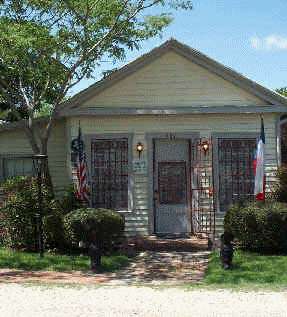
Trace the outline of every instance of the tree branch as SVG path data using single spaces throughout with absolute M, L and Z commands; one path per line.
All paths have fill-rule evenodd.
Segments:
M 149 4 L 145 5 L 145 0 L 140 0 L 135 8 L 131 14 L 122 21 L 120 19 L 126 8 L 128 4 L 129 0 L 125 0 L 123 4 L 122 8 L 117 15 L 114 22 L 110 28 L 102 38 L 95 43 L 90 49 L 85 50 L 75 63 L 71 67 L 64 82 L 63 83 L 57 99 L 52 113 L 49 121 L 47 125 L 45 134 L 44 139 L 48 139 L 50 135 L 53 122 L 56 116 L 57 110 L 58 107 L 66 93 L 73 86 L 78 82 L 70 83 L 78 67 L 102 45 L 107 39 L 113 35 L 119 35 L 128 22 L 129 22 L 138 14 L 142 11 L 155 5 L 161 2 L 160 0 L 156 0 Z M 81 77 L 86 76 L 84 71 Z
M 40 149 L 37 143 L 34 132 L 32 127 L 26 126 L 25 129 L 24 129 L 30 143 L 33 151 L 35 154 L 39 154 L 40 153 Z
M 24 101 L 26 105 L 28 110 L 30 111 L 34 109 L 33 108 L 32 105 L 31 105 L 27 95 L 24 88 L 23 89 L 23 85 L 21 77 L 19 79 L 19 88 L 22 95 Z
M 161 1 L 159 0 L 155 0 L 150 4 L 146 6 L 143 5 L 146 0 L 140 0 L 137 6 L 133 12 L 123 21 L 121 21 L 122 27 L 118 29 L 118 23 L 129 1 L 130 0 L 125 0 L 123 4 L 122 8 L 116 17 L 115 21 L 111 27 L 103 37 L 93 45 L 90 49 L 83 53 L 71 68 L 63 85 L 55 106 L 47 126 L 45 135 L 44 139 L 48 139 L 50 135 L 53 122 L 56 116 L 57 108 L 61 101 L 63 97 L 69 89 L 77 83 L 69 84 L 77 68 L 83 63 L 85 59 L 93 53 L 101 45 L 105 42 L 107 38 L 113 34 L 118 35 L 123 29 L 124 25 L 135 17 L 139 13 L 143 10 L 152 6 Z M 117 29 L 118 30 L 114 33 L 113 32 Z

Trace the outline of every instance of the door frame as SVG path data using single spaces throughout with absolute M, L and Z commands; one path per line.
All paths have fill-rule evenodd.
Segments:
M 148 200 L 149 212 L 148 216 L 148 220 L 149 234 L 156 234 L 156 230 L 155 221 L 156 212 L 154 204 L 154 167 L 155 159 L 154 161 L 155 151 L 155 144 L 154 139 L 182 139 L 187 140 L 191 143 L 194 139 L 199 138 L 200 134 L 199 132 L 159 132 L 157 133 L 147 133 L 146 136 L 148 148 Z M 188 154 L 191 155 L 191 153 Z

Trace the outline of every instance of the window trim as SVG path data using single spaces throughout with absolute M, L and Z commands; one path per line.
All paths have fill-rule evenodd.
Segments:
M 213 145 L 213 172 L 215 200 L 215 205 L 216 213 L 223 214 L 226 212 L 220 210 L 219 195 L 219 151 L 218 140 L 221 139 L 255 139 L 257 143 L 260 136 L 260 134 L 255 132 L 215 132 L 211 134 Z
M 83 137 L 85 145 L 85 151 L 87 156 L 88 172 L 89 173 L 90 173 L 91 165 L 91 143 L 92 139 L 101 140 L 110 139 L 108 140 L 126 138 L 128 141 L 128 174 L 129 172 L 128 179 L 128 209 L 126 210 L 117 210 L 117 212 L 122 213 L 128 213 L 133 211 L 134 209 L 134 178 L 132 166 L 133 152 L 132 148 L 133 144 L 133 134 L 131 133 L 118 133 L 96 134 L 92 133 L 94 134 L 84 134 Z
M 281 138 L 282 140 L 281 133 L 281 127 L 282 125 L 287 123 L 287 119 L 286 114 L 278 117 L 277 126 L 277 159 L 278 167 L 281 167 L 282 163 L 281 143 Z M 284 119 L 280 119 L 283 117 L 285 117 Z
M 10 154 L 12 153 L 9 153 L 5 154 L 0 154 L 0 182 L 4 181 L 6 180 L 5 176 L 4 165 L 4 160 L 7 159 L 31 159 L 32 161 L 33 154 L 29 154 L 25 153 L 21 154 L 22 153 Z

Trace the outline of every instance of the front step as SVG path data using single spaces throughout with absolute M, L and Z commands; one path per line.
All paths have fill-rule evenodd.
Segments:
M 132 249 L 136 251 L 183 251 L 187 252 L 202 251 L 209 249 L 208 238 L 201 238 L 194 236 L 187 238 L 177 238 L 173 239 L 169 238 L 161 238 L 154 236 L 148 236 L 146 237 L 140 237 L 132 238 L 128 239 L 127 243 L 125 247 L 128 249 Z

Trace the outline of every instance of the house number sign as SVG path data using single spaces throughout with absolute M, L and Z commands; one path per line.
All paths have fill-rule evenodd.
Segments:
M 146 174 L 147 172 L 147 162 L 144 160 L 134 160 L 133 163 L 133 172 L 136 174 Z

